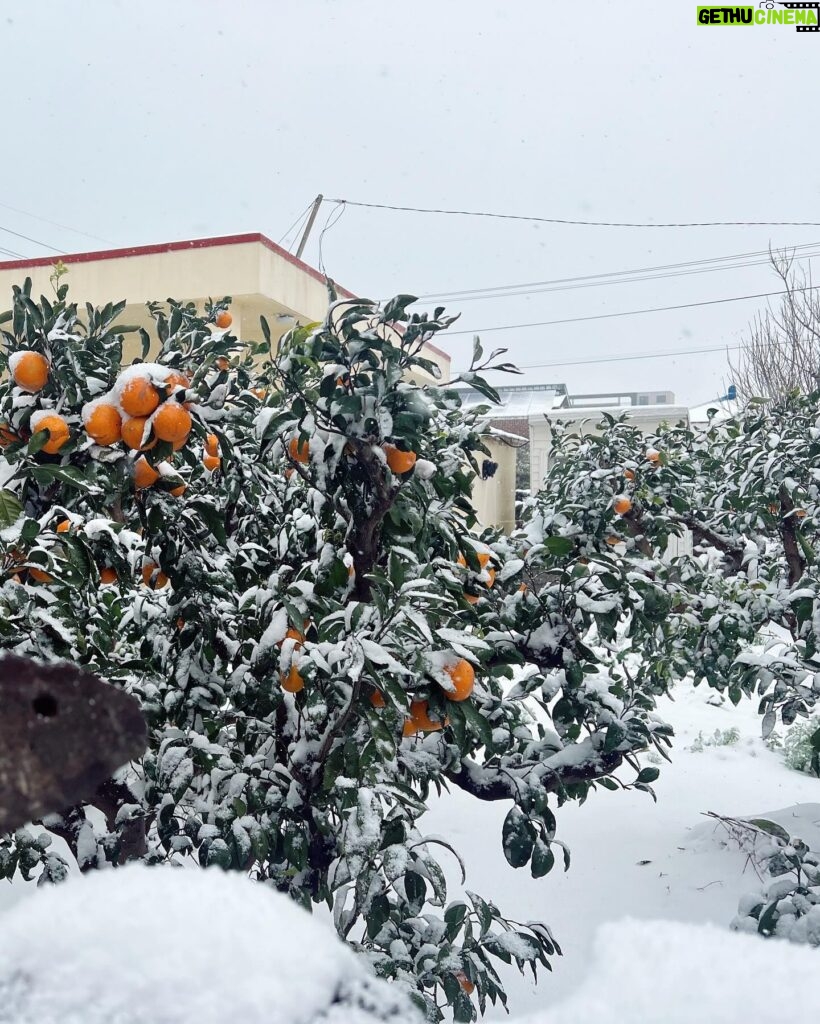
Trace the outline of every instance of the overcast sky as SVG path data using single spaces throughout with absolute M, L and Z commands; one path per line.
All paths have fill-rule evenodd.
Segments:
M 250 231 L 278 240 L 316 194 L 359 201 L 604 221 L 820 220 L 820 141 L 816 121 L 820 34 L 798 34 L 792 27 L 703 28 L 696 25 L 696 3 L 689 0 L 569 3 L 517 0 L 139 0 L 40 0 L 29 4 L 1 0 L 5 133 L 0 220 L 4 227 L 68 252 Z M 359 294 L 382 298 L 397 291 L 430 294 L 612 272 L 819 242 L 820 227 L 640 229 L 557 226 L 349 208 L 324 234 L 323 257 L 328 273 Z M 577 364 L 527 369 L 528 381 L 563 381 L 574 391 L 659 388 L 692 405 L 721 394 L 730 378 L 724 353 L 685 355 L 682 350 L 737 345 L 759 300 L 635 316 L 486 333 L 484 344 L 505 346 L 520 366 L 571 361 Z M 464 331 L 688 303 L 774 290 L 778 283 L 764 265 L 646 282 L 447 303 L 464 314 L 456 328 Z M 0 246 L 30 257 L 51 250 L 0 231 Z M 470 334 L 442 338 L 459 368 L 469 352 Z M 579 360 L 667 352 L 631 361 L 578 365 Z M 318 229 L 304 257 L 318 264 Z M 316 225 L 321 230 L 334 208 L 325 206 Z M 34 220 L 31 213 L 74 230 Z

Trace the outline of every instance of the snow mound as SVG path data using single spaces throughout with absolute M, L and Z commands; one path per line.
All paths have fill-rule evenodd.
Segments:
M 360 1024 L 389 1021 L 393 1024 L 417 1024 L 421 1020 L 407 998 L 395 987 L 372 976 L 365 965 L 332 932 L 287 898 L 245 878 L 216 871 L 137 866 L 101 872 L 35 893 L 2 916 L 0 932 L 0 1017 L 5 1024 L 223 1024 L 227 1021 L 258 1024 Z
M 597 933 L 591 970 L 575 994 L 550 1012 L 523 1019 L 518 1024 L 588 1024 L 595 1021 L 616 1021 L 620 1024 L 688 1024 L 699 1021 L 715 1024 L 748 1024 L 753 1021 L 803 1019 L 812 1012 L 819 962 L 817 952 L 776 941 L 731 932 L 708 925 L 694 925 L 670 922 L 627 920 L 603 926 Z

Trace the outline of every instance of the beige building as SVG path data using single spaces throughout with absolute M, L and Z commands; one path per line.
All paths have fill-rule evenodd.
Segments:
M 646 435 L 653 432 L 663 423 L 675 424 L 689 421 L 688 408 L 674 404 L 674 395 L 669 391 L 580 395 L 570 395 L 564 384 L 516 385 L 498 388 L 500 404 L 489 407 L 485 417 L 485 441 L 491 452 L 489 460 L 496 464 L 494 475 L 475 481 L 473 499 L 482 525 L 495 524 L 508 532 L 514 527 L 516 479 L 533 494 L 539 490 L 549 468 L 552 445 L 551 421 L 571 422 L 575 431 L 595 434 L 605 412 L 616 417 L 623 415 Z M 461 390 L 463 404 L 467 407 L 490 404 L 486 398 L 471 389 Z M 526 461 L 518 473 L 518 459 L 529 458 L 529 469 L 526 473 Z
M 298 320 L 303 323 L 323 320 L 329 303 L 324 276 L 260 233 L 252 233 L 103 251 L 0 262 L 0 308 L 4 308 L 3 295 L 10 306 L 12 285 L 21 285 L 26 277 L 32 277 L 34 295 L 53 295 L 50 279 L 58 258 L 68 267 L 69 298 L 81 304 L 99 305 L 124 299 L 127 305 L 120 322 L 145 327 L 153 337 L 153 323 L 145 305 L 149 301 L 163 301 L 169 297 L 182 301 L 194 301 L 201 309 L 206 300 L 231 295 L 232 333 L 249 340 L 261 340 L 260 315 L 265 315 L 276 341 Z M 439 365 L 444 381 L 450 376 L 450 357 L 435 345 L 427 344 L 423 355 Z M 125 362 L 140 354 L 137 336 L 128 335 Z M 342 297 L 353 297 L 352 292 L 336 287 Z M 418 373 L 419 382 L 430 382 L 429 375 Z

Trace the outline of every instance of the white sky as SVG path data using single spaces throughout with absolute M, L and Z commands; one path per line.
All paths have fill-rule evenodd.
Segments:
M 568 3 L 538 0 L 109 0 L 1 2 L 5 132 L 0 224 L 69 252 L 257 230 L 277 241 L 317 192 L 351 200 L 597 220 L 820 220 L 816 107 L 820 34 L 798 34 L 792 27 L 700 28 L 691 0 Z M 820 227 L 629 229 L 552 226 L 349 208 L 323 239 L 324 264 L 331 275 L 359 294 L 435 293 L 622 270 L 819 241 Z M 487 333 L 484 347 L 505 346 L 520 365 L 737 344 L 758 302 L 739 302 L 628 318 Z M 777 289 L 772 273 L 763 266 L 657 281 L 454 304 L 466 330 L 715 299 Z M 691 405 L 718 395 L 729 381 L 724 353 L 527 370 L 527 381 L 563 381 L 574 391 L 663 388 Z M 28 256 L 48 253 L 43 247 L 0 232 L 0 245 Z M 469 335 L 441 339 L 460 368 L 470 350 Z M 7 209 L 10 205 L 96 236 L 92 239 Z M 318 230 L 304 255 L 318 264 Z

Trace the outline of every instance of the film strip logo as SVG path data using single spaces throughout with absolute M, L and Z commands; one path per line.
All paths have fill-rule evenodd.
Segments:
M 817 24 L 811 25 L 796 25 L 796 32 L 816 32 L 820 31 L 820 2 L 797 2 L 795 3 L 789 2 L 777 4 L 780 6 L 792 10 L 805 10 L 809 9 L 814 10 L 816 17 Z M 772 9 L 775 7 L 774 3 L 763 3 L 758 6 Z

